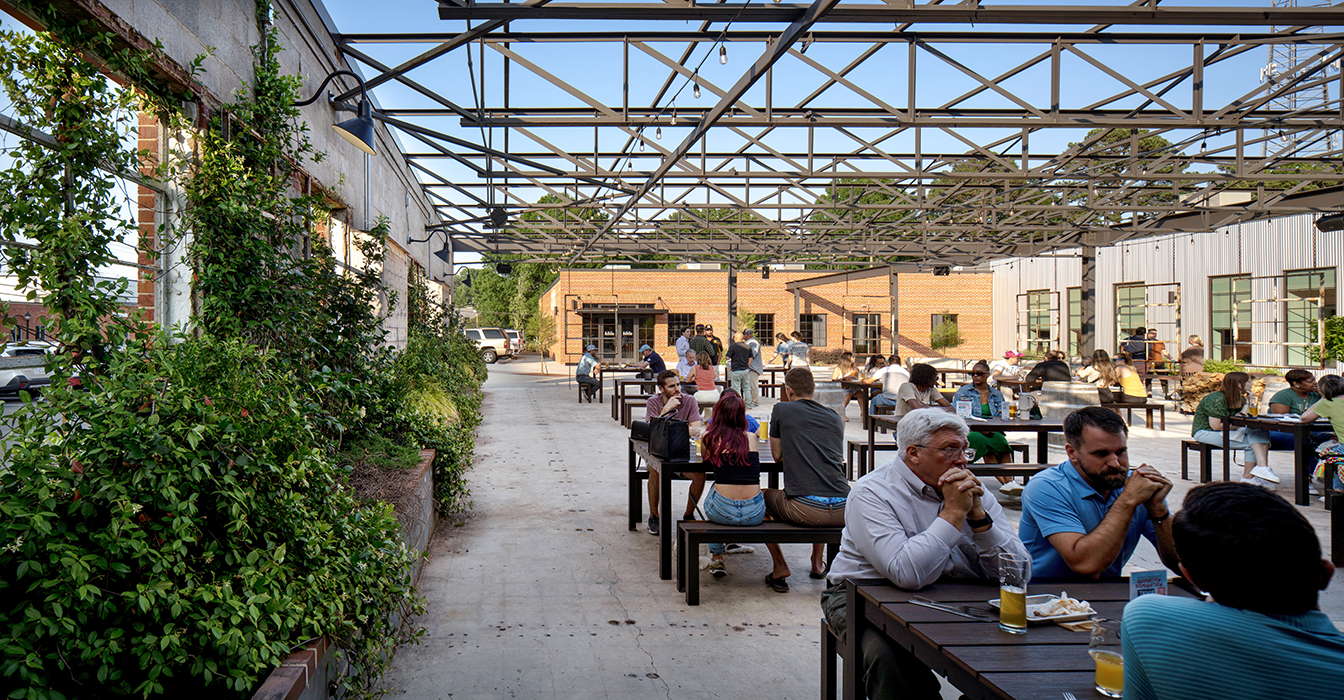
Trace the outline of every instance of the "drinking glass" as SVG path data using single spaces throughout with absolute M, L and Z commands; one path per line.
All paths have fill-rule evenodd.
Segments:
M 1121 620 L 1093 618 L 1089 652 L 1096 662 L 1095 688 L 1100 694 L 1112 698 L 1119 698 L 1123 696 L 1124 677 L 1121 641 Z
M 1249 404 L 1248 409 L 1250 417 L 1257 417 L 1259 411 L 1258 402 L 1253 398 Z
M 1030 559 L 1020 555 L 1000 552 L 999 559 L 1000 602 L 1000 629 L 1013 634 L 1025 634 L 1027 630 L 1026 613 L 1026 584 Z
M 758 439 L 769 439 L 769 419 L 761 419 L 759 422 Z
M 1008 407 L 1009 415 L 1009 419 L 1015 419 L 1017 415 L 1018 411 L 1017 405 L 1010 403 Z

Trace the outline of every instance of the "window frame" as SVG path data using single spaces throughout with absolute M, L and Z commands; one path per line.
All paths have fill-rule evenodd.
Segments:
M 814 341 L 819 327 L 821 331 L 822 344 L 820 347 L 825 347 L 826 334 L 827 330 L 826 316 L 825 312 L 812 314 L 799 314 L 798 331 L 804 343 L 811 347 L 818 347 Z
M 1306 345 L 1290 345 L 1290 343 L 1311 343 L 1310 338 L 1319 328 L 1320 320 L 1338 314 L 1338 276 L 1336 267 L 1321 267 L 1284 271 L 1282 277 L 1284 285 L 1283 318 L 1283 360 L 1286 367 L 1313 367 Z M 1330 284 L 1300 288 L 1313 290 L 1313 299 L 1316 291 L 1325 286 L 1325 299 L 1309 306 L 1305 300 L 1294 301 L 1292 297 L 1292 278 L 1309 278 L 1314 275 L 1319 275 L 1330 280 Z M 1311 308 L 1315 319 L 1294 321 L 1295 305 L 1300 305 L 1299 314 Z M 1298 323 L 1303 330 L 1296 331 L 1299 340 L 1294 340 L 1295 327 Z
M 676 347 L 676 340 L 681 334 L 682 330 L 687 327 L 694 327 L 696 314 L 674 313 L 669 312 L 667 315 L 668 335 L 667 345 L 671 347 Z M 683 318 L 690 318 L 689 324 L 681 322 Z
M 857 355 L 870 355 L 881 354 L 881 313 L 851 313 L 851 351 Z M 860 342 L 865 344 L 865 349 L 860 349 Z M 861 327 L 860 320 L 866 321 Z

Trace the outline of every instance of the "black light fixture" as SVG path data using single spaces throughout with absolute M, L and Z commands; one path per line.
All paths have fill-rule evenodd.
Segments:
M 506 226 L 508 217 L 506 210 L 502 207 L 495 207 L 490 210 L 488 221 L 490 227 L 498 229 Z
M 434 252 L 434 255 L 446 264 L 451 264 L 451 250 L 448 242 L 446 239 L 443 246 L 440 250 Z
M 512 265 L 507 262 L 498 262 L 494 264 L 496 272 L 501 275 L 509 275 L 512 271 Z
M 1315 221 L 1315 227 L 1322 232 L 1334 232 L 1344 230 L 1344 213 L 1334 213 L 1323 216 Z
M 769 279 L 770 273 L 770 269 L 768 265 L 762 266 L 762 279 Z
M 950 266 L 939 265 L 933 267 L 933 276 L 950 276 L 951 269 Z
M 370 104 L 362 77 L 352 71 L 338 70 L 328 75 L 319 86 L 312 97 L 307 100 L 293 103 L 294 106 L 305 106 L 316 101 L 331 80 L 339 75 L 346 75 L 354 78 L 359 84 L 360 99 L 356 107 L 350 107 L 348 104 L 329 99 L 330 104 L 337 110 L 357 112 L 356 118 L 332 125 L 336 132 L 343 138 L 362 151 L 370 155 L 376 155 L 376 142 Z

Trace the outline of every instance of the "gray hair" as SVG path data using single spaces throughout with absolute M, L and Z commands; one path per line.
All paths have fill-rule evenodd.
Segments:
M 935 433 L 944 430 L 956 430 L 961 437 L 966 437 L 969 431 L 967 424 L 961 417 L 938 408 L 916 409 L 903 416 L 897 426 L 897 442 L 900 452 L 904 453 L 907 447 L 913 445 L 927 445 Z

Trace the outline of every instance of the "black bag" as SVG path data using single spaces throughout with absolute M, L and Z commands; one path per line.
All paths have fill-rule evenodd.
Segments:
M 650 423 L 643 421 L 631 421 L 631 438 L 637 440 L 648 442 L 650 437 Z
M 672 418 L 659 416 L 650 421 L 649 448 L 650 453 L 659 459 L 672 461 L 689 460 L 690 444 L 689 423 Z

